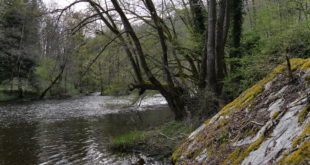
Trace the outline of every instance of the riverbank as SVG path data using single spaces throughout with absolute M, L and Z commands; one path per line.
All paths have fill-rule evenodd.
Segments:
M 0 88 L 0 102 L 5 102 L 16 101 L 22 99 L 19 96 L 19 91 L 17 90 L 12 90 L 12 91 L 9 89 L 4 88 Z M 28 90 L 24 90 L 26 91 L 23 91 L 24 98 L 30 99 L 30 100 L 35 98 L 38 97 L 38 93 L 34 91 Z
M 27 101 L 40 100 L 40 94 L 42 94 L 38 91 L 32 90 L 31 89 L 25 90 L 23 91 L 23 95 L 22 99 L 19 95 L 19 91 L 17 89 L 11 90 L 7 88 L 1 88 L 0 86 L 0 102 L 4 102 L 23 101 Z M 45 96 L 44 99 L 51 100 L 55 100 L 66 99 L 74 97 L 85 96 L 100 96 L 100 93 L 98 94 L 95 92 L 91 93 L 82 93 L 60 94 L 51 96 L 49 95 Z
M 145 155 L 149 156 L 158 160 L 165 160 L 170 159 L 170 157 L 178 145 L 180 145 L 187 136 L 195 129 L 194 125 L 185 122 L 171 121 L 155 128 L 150 129 L 145 131 L 135 131 L 115 137 L 110 139 L 110 149 L 117 153 L 142 153 Z

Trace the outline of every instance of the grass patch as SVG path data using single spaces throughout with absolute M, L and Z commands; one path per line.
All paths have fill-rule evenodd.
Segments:
M 158 131 L 164 134 L 173 136 L 176 132 L 184 133 L 189 134 L 193 130 L 192 126 L 184 126 L 186 125 L 182 122 L 176 121 L 172 122 L 171 122 L 164 125 L 159 128 Z
M 112 149 L 121 151 L 125 151 L 129 149 L 139 143 L 145 140 L 146 136 L 147 135 L 143 132 L 132 132 L 130 133 L 121 135 L 113 138 L 111 144 Z
M 14 94 L 13 95 L 9 95 L 4 93 L 0 91 L 0 102 L 3 102 L 13 100 L 18 99 L 18 96 Z
M 182 122 L 173 121 L 173 122 L 166 123 L 156 128 L 149 130 L 132 132 L 115 137 L 110 141 L 110 147 L 113 151 L 118 152 L 141 152 L 147 155 L 154 157 L 158 159 L 166 158 L 171 156 L 173 152 L 194 129 L 194 127 L 189 124 Z
M 13 101 L 20 99 L 19 95 L 19 91 L 16 89 L 11 90 L 10 88 L 4 87 L 0 87 L 0 102 L 4 102 Z M 36 91 L 32 89 L 26 88 L 27 89 L 23 89 L 23 98 L 31 99 L 34 98 L 38 97 L 39 93 Z

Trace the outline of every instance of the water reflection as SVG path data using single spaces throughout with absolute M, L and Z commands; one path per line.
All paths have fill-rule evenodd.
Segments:
M 20 122 L 16 123 L 12 122 L 14 123 L 10 123 L 10 126 L 4 128 L 0 127 L 0 164 L 3 165 L 28 165 L 35 164 L 38 160 L 38 156 L 37 156 L 39 152 L 38 149 L 39 147 L 36 139 L 34 138 L 36 133 L 36 125 L 34 124 L 29 124 L 26 122 Z
M 118 108 L 116 113 L 115 109 L 110 109 L 101 105 L 106 101 L 114 98 L 109 98 L 97 96 L 86 97 L 67 100 L 35 102 L 31 103 L 21 103 L 17 105 L 10 104 L 0 106 L 0 165 L 30 165 L 37 164 L 48 165 L 61 164 L 70 165 L 87 164 L 91 165 L 100 164 L 130 164 L 138 159 L 136 155 L 117 155 L 110 153 L 106 148 L 110 138 L 134 130 L 139 130 L 153 127 L 168 120 L 172 120 L 173 116 L 166 105 L 149 105 L 143 108 L 143 111 L 131 111 L 135 108 Z M 149 162 L 149 164 L 163 164 L 159 162 Z

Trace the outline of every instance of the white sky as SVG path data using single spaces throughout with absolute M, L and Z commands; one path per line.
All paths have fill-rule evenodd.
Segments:
M 42 0 L 46 5 L 46 7 L 51 8 L 63 8 L 71 3 L 75 1 L 76 0 Z M 78 10 L 82 10 L 86 9 L 86 7 L 87 3 L 77 3 L 79 4 L 75 4 L 73 9 Z M 153 0 L 154 3 L 156 3 L 160 2 L 160 0 Z M 138 0 L 130 0 L 128 0 L 133 2 Z M 181 0 L 174 0 L 176 2 Z
M 73 0 L 43 0 L 43 1 L 46 6 L 46 7 L 51 8 L 63 8 L 73 2 L 75 1 Z M 78 10 L 82 10 L 85 9 L 87 4 L 85 3 L 79 3 L 75 5 L 74 4 L 74 9 Z

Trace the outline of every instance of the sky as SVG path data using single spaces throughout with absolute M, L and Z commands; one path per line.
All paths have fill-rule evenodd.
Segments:
M 71 3 L 75 1 L 76 0 L 42 0 L 46 5 L 49 8 L 56 8 L 51 6 L 53 6 L 57 5 L 57 8 L 63 8 Z M 74 9 L 79 11 L 85 9 L 86 9 L 86 3 L 79 3 L 75 5 L 74 4 Z M 160 2 L 160 0 L 153 0 L 154 3 L 156 3 Z M 128 0 L 133 2 L 135 1 L 133 0 Z M 179 1 L 177 0 L 176 0 L 174 1 Z
M 46 5 L 49 8 L 63 8 L 73 2 L 75 0 L 43 0 L 43 1 Z M 86 8 L 86 3 L 80 3 L 75 5 L 74 4 L 74 9 L 78 10 L 82 10 Z M 55 6 L 56 4 L 56 7 Z

